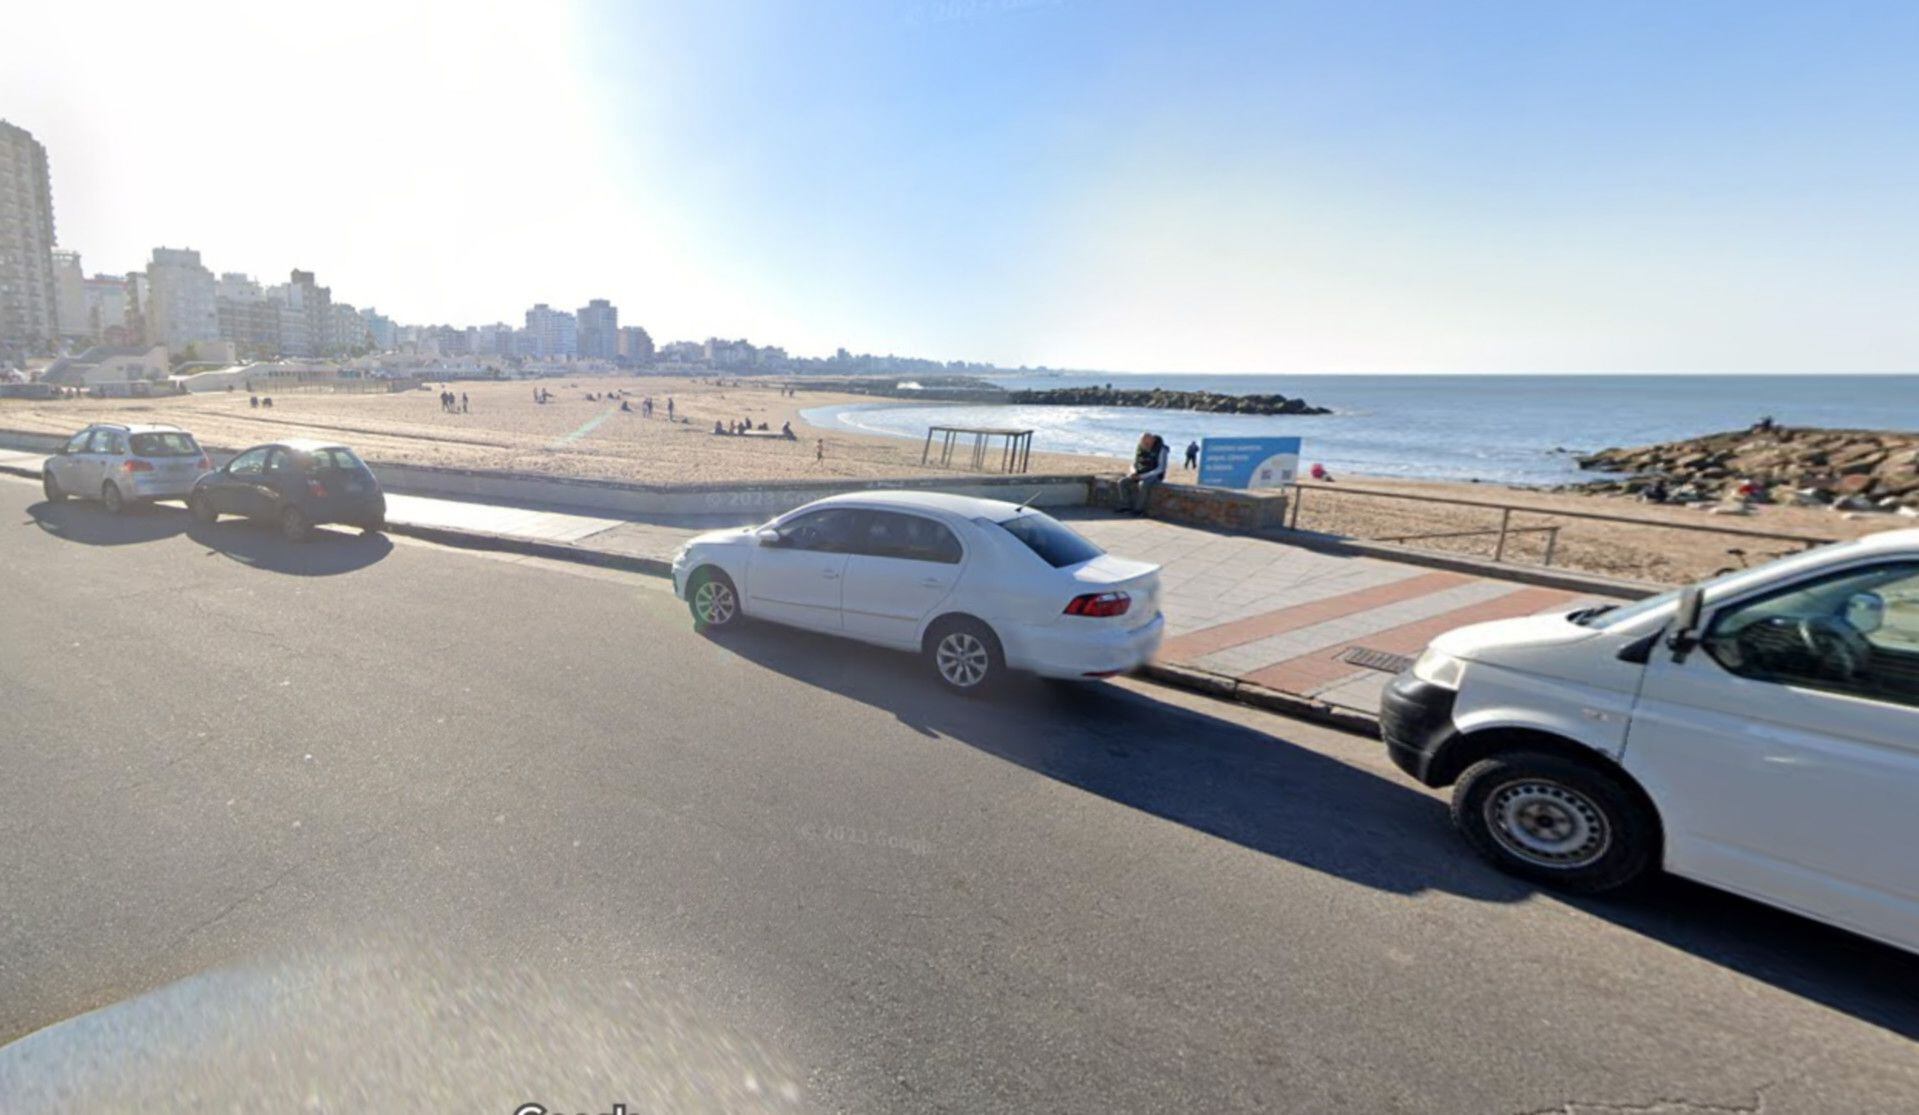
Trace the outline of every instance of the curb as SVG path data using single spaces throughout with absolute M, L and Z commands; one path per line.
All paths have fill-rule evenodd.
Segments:
M 671 563 L 665 560 L 593 549 L 569 543 L 552 542 L 521 537 L 407 523 L 388 520 L 386 533 L 410 537 L 456 548 L 495 552 L 513 553 L 662 577 L 671 577 Z
M 1379 720 L 1372 714 L 1277 690 L 1212 671 L 1174 664 L 1152 663 L 1142 668 L 1135 676 L 1151 682 L 1232 702 L 1362 735 L 1377 737 L 1379 729 Z

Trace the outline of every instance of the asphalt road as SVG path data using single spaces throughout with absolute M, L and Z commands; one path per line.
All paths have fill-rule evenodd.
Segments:
M 318 1111 L 544 1107 L 569 1112 L 633 1109 L 1534 1111 L 1919 1110 L 1919 963 L 1904 954 L 1676 880 L 1629 900 L 1571 903 L 1493 873 L 1468 856 L 1448 828 L 1442 800 L 1400 779 L 1370 741 L 1143 685 L 1015 685 L 992 703 L 947 697 L 908 658 L 760 626 L 716 641 L 699 635 L 659 580 L 329 532 L 303 548 L 237 522 L 201 529 L 170 507 L 115 520 L 93 505 L 45 506 L 31 483 L 0 480 L 0 1042 L 0 1110 L 76 1109 L 89 1103 Z

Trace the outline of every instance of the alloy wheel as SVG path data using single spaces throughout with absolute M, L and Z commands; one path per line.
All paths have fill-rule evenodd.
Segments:
M 935 653 L 936 666 L 943 678 L 950 684 L 959 688 L 971 688 L 984 680 L 990 669 L 991 659 L 986 645 L 975 635 L 966 631 L 954 631 L 943 637 L 937 645 Z

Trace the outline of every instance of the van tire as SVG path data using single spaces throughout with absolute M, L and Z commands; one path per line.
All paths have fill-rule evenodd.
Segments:
M 1656 817 L 1624 780 L 1592 765 L 1541 752 L 1520 750 L 1494 754 L 1467 767 L 1454 789 L 1451 807 L 1453 822 L 1473 849 L 1502 871 L 1552 888 L 1595 895 L 1624 888 L 1642 877 L 1655 862 L 1659 841 Z

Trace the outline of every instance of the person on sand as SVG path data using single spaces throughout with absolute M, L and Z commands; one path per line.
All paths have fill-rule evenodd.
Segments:
M 1310 473 L 1311 478 L 1316 481 L 1326 483 L 1334 483 L 1334 478 L 1322 463 L 1316 462 L 1311 466 Z
M 470 413 L 470 406 L 468 396 L 463 391 L 460 395 L 460 408 L 462 413 Z
M 667 418 L 669 422 L 673 421 L 675 417 L 675 406 L 673 398 L 669 396 L 666 401 L 666 410 Z
M 783 422 L 781 432 L 781 436 L 787 440 L 797 440 L 789 422 Z
M 1184 468 L 1188 470 L 1196 469 L 1200 451 L 1200 444 L 1196 441 L 1191 441 L 1185 451 Z
M 720 420 L 716 419 L 713 431 L 714 434 L 723 436 L 727 434 L 726 430 L 723 426 Z
M 621 412 L 631 412 L 631 408 L 629 402 L 622 400 L 620 407 Z
M 1162 438 L 1156 434 L 1149 432 L 1142 434 L 1137 446 L 1133 470 L 1119 481 L 1121 512 L 1144 516 L 1149 503 L 1151 489 L 1163 480 L 1169 464 L 1170 450 Z
M 816 464 L 824 462 L 824 443 L 823 438 L 819 438 L 816 444 Z

